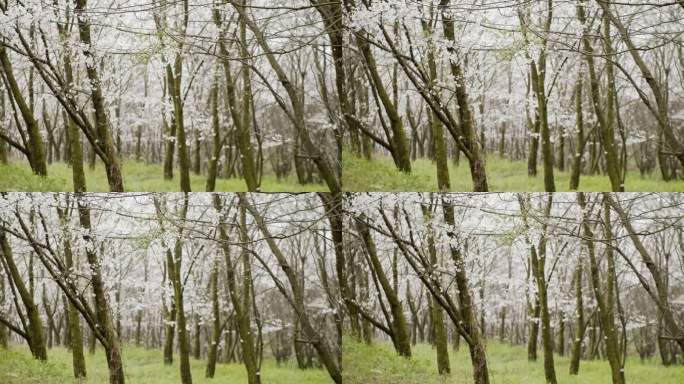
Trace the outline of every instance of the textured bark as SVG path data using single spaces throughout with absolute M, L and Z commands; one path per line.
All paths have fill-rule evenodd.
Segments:
M 120 346 L 113 324 L 111 311 L 109 307 L 109 301 L 100 266 L 100 260 L 96 252 L 97 246 L 92 243 L 92 239 L 88 234 L 91 229 L 91 221 L 89 208 L 82 199 L 82 195 L 77 195 L 78 208 L 80 225 L 84 230 L 83 240 L 90 244 L 86 247 L 86 258 L 91 271 L 91 284 L 93 291 L 95 306 L 95 313 L 98 327 L 97 330 L 101 335 L 100 339 L 105 350 L 106 357 L 109 371 L 109 380 L 110 384 L 125 384 L 125 378 Z
M 215 189 L 216 178 L 217 176 L 218 160 L 221 150 L 221 138 L 218 105 L 218 81 L 216 76 L 210 92 L 210 107 L 212 119 L 211 120 L 213 136 L 212 137 L 212 145 L 210 157 L 208 163 L 207 178 L 205 192 L 213 192 Z
M 582 104 L 583 100 L 583 76 L 584 78 L 583 64 L 580 62 L 575 89 L 575 105 L 576 125 L 577 133 L 574 153 L 572 155 L 572 160 L 571 164 L 569 188 L 571 190 L 575 190 L 579 188 L 583 153 L 585 148 L 584 127 L 584 116 Z
M 401 172 L 411 173 L 410 151 L 403 122 L 398 112 L 396 103 L 392 100 L 385 87 L 377 67 L 376 61 L 364 32 L 356 32 L 356 43 L 363 56 L 368 73 L 386 114 L 389 119 L 392 136 L 387 139 L 391 144 L 393 157 L 396 166 Z
M 466 85 L 465 77 L 462 69 L 458 62 L 451 60 L 450 67 L 451 73 L 455 81 L 455 95 L 458 106 L 459 119 L 460 127 L 464 135 L 469 152 L 469 163 L 474 192 L 488 192 L 488 185 L 484 159 L 481 153 L 481 145 L 478 141 L 470 107 Z M 441 0 L 439 5 L 442 12 L 442 24 L 444 37 L 456 46 L 455 30 L 454 21 L 448 14 L 447 10 L 450 5 L 450 0 Z M 454 46 L 450 46 L 447 51 L 451 54 L 456 54 Z
M 430 306 L 430 311 L 432 322 L 432 329 L 434 336 L 433 344 L 435 345 L 437 354 L 437 364 L 439 374 L 450 374 L 450 366 L 448 350 L 448 344 L 446 327 L 444 321 L 443 309 L 434 299 L 430 298 L 429 302 Z M 437 249 L 435 243 L 434 234 L 432 226 L 428 224 L 428 248 L 430 261 L 430 265 L 435 267 L 440 264 L 437 254 Z M 423 206 L 423 214 L 429 224 L 431 215 L 427 206 Z M 429 271 L 431 274 L 433 271 Z
M 489 384 L 488 364 L 487 363 L 484 341 L 477 323 L 472 300 L 469 283 L 467 276 L 463 258 L 461 251 L 452 245 L 450 248 L 452 260 L 456 267 L 455 276 L 456 284 L 460 306 L 461 325 L 469 337 L 468 343 L 473 371 L 474 384 Z M 442 205 L 443 209 L 445 223 L 452 227 L 455 225 L 455 211 L 453 205 L 444 200 Z M 448 232 L 448 236 L 453 240 L 456 234 L 452 232 Z
M 583 263 L 580 256 L 575 274 L 575 289 L 576 303 L 575 337 L 572 346 L 570 360 L 569 375 L 577 375 L 579 371 L 580 362 L 582 351 L 582 345 L 585 332 L 584 305 L 583 300 L 582 285 Z
M 606 60 L 606 70 L 609 84 L 606 88 L 606 96 L 605 104 L 602 104 L 602 98 L 599 81 L 594 60 L 594 51 L 590 39 L 590 32 L 588 26 L 583 29 L 582 44 L 587 64 L 590 82 L 591 97 L 600 132 L 602 146 L 606 163 L 606 170 L 610 180 L 612 191 L 619 192 L 624 190 L 621 179 L 618 164 L 617 153 L 615 144 L 613 122 L 614 124 L 614 73 L 613 66 L 610 60 Z M 608 56 L 611 54 L 612 49 L 610 45 L 610 25 L 605 12 L 602 19 L 603 26 L 604 50 Z M 577 18 L 583 25 L 587 24 L 583 2 L 584 1 L 580 1 L 577 6 Z
M 222 217 L 219 222 L 218 232 L 226 267 L 226 276 L 230 300 L 235 311 L 237 330 L 239 335 L 243 361 L 247 374 L 248 384 L 260 384 L 260 375 L 254 338 L 251 328 L 252 321 L 251 310 L 251 270 L 249 252 L 246 248 L 249 241 L 246 225 L 246 217 L 244 205 L 241 205 L 239 215 L 239 241 L 244 244 L 238 260 L 233 260 L 228 244 L 229 240 L 226 223 Z M 241 286 L 238 286 L 236 266 L 242 261 L 243 271 Z M 214 206 L 220 212 L 223 205 L 219 196 L 214 195 Z
M 546 383 L 553 384 L 557 383 L 553 352 L 553 337 L 550 322 L 550 313 L 548 305 L 546 275 L 545 269 L 546 253 L 547 231 L 548 224 L 552 203 L 552 195 L 549 194 L 545 205 L 543 222 L 539 241 L 538 248 L 533 245 L 529 236 L 529 227 L 528 218 L 530 206 L 529 197 L 518 196 L 521 209 L 521 214 L 525 228 L 525 239 L 530 251 L 531 268 L 536 282 L 537 290 L 537 296 L 539 301 L 542 341 L 544 352 L 544 366 Z
M 83 339 L 81 331 L 79 314 L 76 308 L 72 302 L 68 302 L 66 305 L 67 324 L 70 340 L 70 347 L 72 354 L 72 363 L 74 375 L 75 378 L 85 378 L 87 374 L 83 348 Z M 64 247 L 65 265 L 67 269 L 71 270 L 74 266 L 71 244 L 68 236 L 64 241 Z
M 215 265 L 211 272 L 210 283 L 210 292 L 212 303 L 212 329 L 209 341 L 207 360 L 207 364 L 205 372 L 205 377 L 210 378 L 214 377 L 217 358 L 218 345 L 220 341 L 221 333 L 220 316 L 220 312 L 218 296 L 218 265 Z
M 408 327 L 404 313 L 403 308 L 395 290 L 384 271 L 378 256 L 376 246 L 371 234 L 369 227 L 363 218 L 360 217 L 355 220 L 356 229 L 363 241 L 364 245 L 364 249 L 368 257 L 372 272 L 376 277 L 386 297 L 389 304 L 391 315 L 391 322 L 392 338 L 396 351 L 402 356 L 407 358 L 411 357 L 411 348 Z
M 619 357 L 619 350 L 614 318 L 614 283 L 613 276 L 615 267 L 613 251 L 609 243 L 606 249 L 607 269 L 604 287 L 595 250 L 595 238 L 589 222 L 590 218 L 584 193 L 580 192 L 577 197 L 579 206 L 582 208 L 583 214 L 582 223 L 584 242 L 588 251 L 592 286 L 592 290 L 596 299 L 598 308 L 598 315 L 602 330 L 604 334 L 604 342 L 606 349 L 606 356 L 609 362 L 611 368 L 612 382 L 615 384 L 624 384 L 625 380 Z M 604 205 L 605 221 L 604 226 L 608 242 L 612 237 L 611 231 L 608 227 L 610 224 L 610 209 L 606 202 Z
M 8 278 L 12 279 L 14 286 L 18 292 L 26 311 L 25 317 L 28 323 L 25 327 L 30 350 L 34 358 L 43 361 L 47 361 L 47 352 L 42 324 L 40 315 L 40 311 L 34 299 L 31 286 L 27 287 L 15 262 L 10 244 L 5 231 L 0 230 L 0 245 L 5 262 L 5 265 L 9 273 Z
M 347 268 L 346 258 L 344 252 L 344 242 L 343 235 L 345 230 L 344 225 L 344 195 L 340 193 L 322 193 L 318 195 L 326 208 L 326 214 L 330 226 L 334 249 L 335 257 L 335 268 L 337 275 L 337 280 L 341 298 L 344 303 L 350 318 L 351 328 L 351 336 L 360 339 L 362 335 L 362 330 L 359 325 L 359 315 L 356 307 L 353 303 L 355 299 L 355 295 L 348 280 L 350 274 Z M 363 332 L 363 335 L 368 336 L 368 332 Z M 367 322 L 363 322 L 367 325 Z
M 91 38 L 90 23 L 86 14 L 87 0 L 75 0 L 75 7 L 74 12 L 78 21 L 79 37 L 84 47 L 82 52 L 86 59 L 86 72 L 90 85 L 91 90 L 90 95 L 94 111 L 96 131 L 98 141 L 104 155 L 102 159 L 104 163 L 109 186 L 111 192 L 124 192 L 124 182 L 118 153 L 114 144 L 112 133 L 112 128 L 106 114 L 105 101 L 102 90 L 100 77 L 96 65 L 96 59 L 90 48 L 92 44 Z
M 14 75 L 12 64 L 6 49 L 4 46 L 0 46 L 0 62 L 6 83 L 8 87 L 7 92 L 11 92 L 12 98 L 18 107 L 25 124 L 28 138 L 27 146 L 26 150 L 28 159 L 33 172 L 38 175 L 47 176 L 47 165 L 43 140 L 40 131 L 38 123 L 35 118 L 32 106 L 25 99 L 18 84 Z
M 174 247 L 173 256 L 171 252 L 167 252 L 167 263 L 169 266 L 169 271 L 174 294 L 174 300 L 176 311 L 176 330 L 178 341 L 181 383 L 184 384 L 191 384 L 192 382 L 189 357 L 190 351 L 187 328 L 187 323 L 184 308 L 184 301 L 182 277 L 181 273 L 182 261 L 182 243 L 180 239 L 176 239 Z
M 447 154 L 447 147 L 444 138 L 444 132 L 442 124 L 435 112 L 431 110 L 431 115 L 429 121 L 433 141 L 434 155 L 437 171 L 437 182 L 439 191 L 448 191 L 450 188 L 450 183 Z M 428 40 L 427 60 L 429 69 L 430 83 L 430 88 L 436 92 L 436 85 L 438 80 L 437 69 L 434 54 L 434 49 L 432 40 Z M 432 25 L 425 20 L 421 20 L 422 29 L 427 36 L 432 36 Z
M 231 56 L 226 45 L 225 28 L 222 24 L 220 11 L 214 8 L 213 15 L 213 20 L 219 31 L 217 42 L 226 85 L 226 96 L 235 131 L 236 141 L 242 165 L 242 171 L 248 191 L 259 191 L 259 181 L 257 175 L 257 167 L 251 140 L 251 120 L 249 99 L 251 95 L 251 89 L 249 73 L 249 68 L 246 62 L 242 64 L 240 73 L 243 83 L 242 99 L 238 100 L 235 87 L 236 81 L 233 77 L 230 59 Z M 244 17 L 239 16 L 240 35 L 241 46 L 245 45 L 246 34 Z M 249 56 L 245 46 L 239 50 L 242 60 L 248 60 Z M 246 3 L 234 4 L 235 7 L 242 7 Z
M 80 137 L 80 132 L 74 120 L 64 111 L 63 116 L 67 132 L 66 133 L 68 140 L 69 159 L 72 170 L 72 179 L 74 192 L 86 192 L 87 188 L 83 165 L 83 148 Z M 64 73 L 68 88 L 72 87 L 74 79 L 73 76 L 73 69 L 69 52 L 67 45 L 67 37 L 66 25 L 58 24 L 58 28 L 63 46 L 62 52 Z

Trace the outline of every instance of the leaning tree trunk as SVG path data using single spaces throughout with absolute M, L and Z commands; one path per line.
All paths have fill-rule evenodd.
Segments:
M 21 300 L 26 309 L 26 318 L 28 323 L 25 327 L 30 350 L 34 358 L 43 361 L 47 361 L 47 352 L 42 324 L 40 316 L 40 311 L 34 300 L 30 287 L 27 287 L 15 262 L 9 241 L 4 230 L 0 230 L 0 245 L 5 262 L 8 274 L 8 278 L 11 278 L 14 286 L 18 292 Z

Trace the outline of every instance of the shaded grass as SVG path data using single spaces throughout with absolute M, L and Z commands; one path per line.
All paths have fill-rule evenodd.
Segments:
M 343 352 L 343 375 L 345 384 L 426 384 L 441 383 L 456 384 L 473 382 L 471 364 L 468 351 L 465 345 L 457 352 L 450 350 L 451 376 L 440 376 L 437 372 L 436 353 L 429 344 L 419 344 L 413 347 L 413 356 L 410 360 L 397 356 L 389 342 L 378 342 L 371 346 L 356 342 L 349 338 L 345 338 Z M 542 355 L 537 362 L 528 362 L 526 350 L 523 346 L 513 346 L 491 342 L 487 347 L 488 366 L 490 373 L 490 382 L 494 384 L 545 383 Z M 641 362 L 636 358 L 629 357 L 625 367 L 626 382 L 639 383 L 679 384 L 684 381 L 684 366 L 665 367 L 654 361 Z M 556 374 L 559 383 L 611 383 L 610 369 L 607 361 L 581 361 L 579 375 L 575 376 L 568 375 L 569 357 L 555 355 Z
M 73 377 L 70 352 L 62 348 L 55 348 L 48 351 L 48 362 L 42 363 L 32 358 L 27 348 L 16 346 L 8 351 L 0 349 L 0 384 L 64 384 L 77 382 Z M 163 366 L 161 350 L 148 350 L 127 345 L 123 351 L 126 382 L 134 384 L 145 384 L 180 383 L 180 375 L 177 361 L 171 366 Z M 266 359 L 262 366 L 262 383 L 285 384 L 295 383 L 310 384 L 333 383 L 325 371 L 320 369 L 300 370 L 293 364 L 277 366 L 273 360 Z M 205 361 L 191 359 L 191 364 L 193 383 L 246 383 L 247 379 L 244 366 L 240 364 L 217 364 L 215 376 L 212 380 L 204 378 Z M 108 382 L 108 372 L 105 357 L 101 349 L 94 355 L 86 355 L 86 363 L 88 378 L 80 383 L 100 384 Z
M 346 191 L 437 191 L 436 167 L 429 159 L 418 159 L 412 163 L 412 174 L 406 174 L 398 171 L 390 157 L 377 156 L 370 161 L 357 157 L 346 151 L 343 157 L 343 186 Z M 543 170 L 539 167 L 537 177 L 528 177 L 527 172 L 527 163 L 520 161 L 510 161 L 491 154 L 487 159 L 486 166 L 490 191 L 544 191 Z M 668 182 L 661 181 L 657 172 L 642 178 L 637 171 L 628 171 L 625 183 L 626 191 L 654 191 L 671 192 L 684 191 L 684 180 Z M 467 161 L 462 160 L 459 167 L 450 162 L 449 171 L 452 191 L 472 191 L 472 182 Z M 580 175 L 580 190 L 602 192 L 611 190 L 609 178 L 604 175 Z M 568 191 L 570 175 L 569 171 L 562 172 L 555 168 L 554 174 L 557 191 Z
M 25 162 L 16 162 L 5 165 L 0 164 L 0 191 L 45 191 L 64 192 L 73 191 L 72 176 L 71 168 L 65 163 L 53 163 L 48 166 L 48 177 L 35 176 Z M 124 185 L 127 192 L 157 191 L 180 191 L 180 181 L 178 171 L 174 169 L 174 180 L 164 180 L 162 164 L 149 164 L 127 160 L 123 162 Z M 326 191 L 327 187 L 322 184 L 300 185 L 293 176 L 279 182 L 273 175 L 264 175 L 261 190 L 265 192 L 291 192 Z M 104 167 L 99 162 L 94 169 L 85 168 L 87 188 L 89 192 L 105 192 L 109 190 Z M 231 179 L 217 178 L 215 191 L 246 191 L 246 185 L 243 179 Z M 191 190 L 197 192 L 205 191 L 206 175 L 196 175 L 191 173 Z

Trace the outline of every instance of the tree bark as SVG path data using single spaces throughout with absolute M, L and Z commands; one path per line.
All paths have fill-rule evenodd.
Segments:
M 109 186 L 111 192 L 124 192 L 124 182 L 119 157 L 112 136 L 112 129 L 106 114 L 105 101 L 101 87 L 101 83 L 96 64 L 96 59 L 90 47 L 92 46 L 91 36 L 90 23 L 86 14 L 87 0 L 75 0 L 75 7 L 74 12 L 78 22 L 79 36 L 84 47 L 82 52 L 86 59 L 86 72 L 91 88 L 90 96 L 94 111 L 97 138 L 101 145 L 104 156 L 102 159 L 105 165 L 106 172 Z

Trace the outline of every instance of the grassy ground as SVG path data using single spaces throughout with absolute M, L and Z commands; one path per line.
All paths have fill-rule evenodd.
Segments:
M 412 350 L 413 358 L 408 360 L 398 356 L 389 342 L 382 342 L 369 346 L 345 338 L 343 352 L 343 371 L 345 384 L 448 384 L 473 383 L 472 370 L 469 355 L 465 346 L 455 353 L 450 349 L 451 375 L 444 377 L 438 376 L 434 350 L 428 344 L 419 344 Z M 541 353 L 537 362 L 528 362 L 526 350 L 523 346 L 512 346 L 504 344 L 490 343 L 487 347 L 488 364 L 491 384 L 543 384 L 545 380 Z M 627 382 L 640 383 L 679 384 L 684 377 L 684 367 L 664 367 L 655 361 L 643 362 L 629 357 L 625 367 Z M 579 375 L 573 377 L 568 374 L 569 358 L 555 355 L 555 365 L 558 383 L 611 383 L 610 369 L 607 361 L 581 361 Z
M 0 384 L 60 384 L 77 383 L 73 376 L 70 353 L 62 348 L 48 350 L 48 363 L 41 363 L 32 358 L 26 347 L 16 346 L 9 351 L 0 350 Z M 180 382 L 178 362 L 171 366 L 163 366 L 161 350 L 149 350 L 129 346 L 124 349 L 124 367 L 127 383 L 138 384 L 176 384 Z M 292 383 L 311 384 L 333 383 L 324 370 L 317 369 L 307 370 L 299 370 L 293 365 L 283 365 L 279 367 L 271 360 L 265 360 L 262 366 L 262 382 L 270 384 L 288 384 Z M 209 379 L 204 378 L 205 361 L 191 359 L 193 383 L 247 383 L 244 366 L 240 364 L 217 364 L 215 378 Z M 108 373 L 104 354 L 100 349 L 94 356 L 87 355 L 87 369 L 88 379 L 78 384 L 100 384 L 108 382 Z
M 0 164 L 0 191 L 73 191 L 71 168 L 66 163 L 54 163 L 48 166 L 48 177 L 40 177 L 33 174 L 27 164 L 18 162 L 7 165 Z M 147 191 L 178 191 L 180 187 L 178 171 L 175 169 L 174 180 L 164 180 L 162 166 L 158 164 L 148 164 L 132 161 L 125 161 L 123 166 L 125 190 L 130 192 Z M 323 191 L 328 189 L 322 184 L 301 185 L 293 178 L 277 182 L 275 176 L 265 175 L 262 181 L 262 192 L 290 192 Z M 103 166 L 99 164 L 92 170 L 86 167 L 86 179 L 88 191 L 93 192 L 104 192 L 109 190 Z M 216 191 L 246 191 L 246 185 L 243 179 L 226 179 L 218 178 L 216 184 Z M 205 191 L 206 176 L 191 174 L 191 190 L 197 192 Z
M 343 158 L 343 188 L 348 191 L 435 191 L 437 187 L 436 167 L 429 159 L 418 159 L 412 163 L 412 172 L 409 176 L 397 170 L 389 157 L 377 157 L 370 161 L 356 157 L 346 151 Z M 486 162 L 488 180 L 491 191 L 544 191 L 542 167 L 540 165 L 538 177 L 527 177 L 527 163 L 519 161 L 510 161 L 491 155 Z M 684 181 L 665 182 L 659 179 L 659 173 L 642 178 L 637 171 L 628 171 L 625 184 L 627 191 L 684 191 Z M 450 172 L 451 190 L 456 191 L 472 191 L 472 183 L 467 162 L 463 160 L 457 168 L 450 162 Z M 607 176 L 599 175 L 590 176 L 580 175 L 580 190 L 585 191 L 610 191 L 610 183 Z M 556 169 L 554 173 L 557 191 L 568 191 L 569 171 L 561 172 Z

